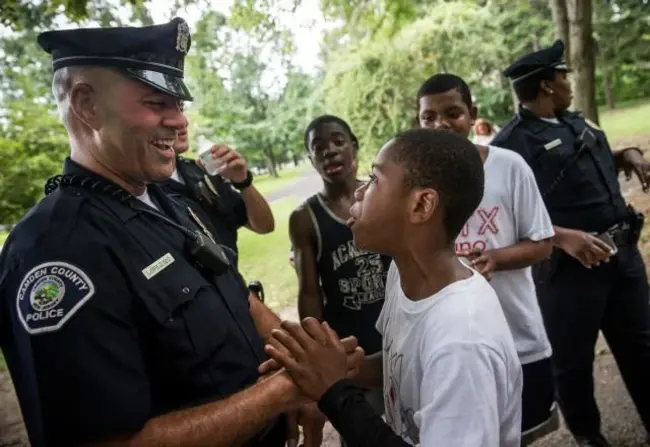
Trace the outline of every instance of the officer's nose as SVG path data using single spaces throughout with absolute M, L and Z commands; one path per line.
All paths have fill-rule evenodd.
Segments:
M 170 108 L 165 115 L 163 121 L 163 126 L 175 129 L 179 132 L 188 127 L 188 121 L 182 110 L 180 106 Z

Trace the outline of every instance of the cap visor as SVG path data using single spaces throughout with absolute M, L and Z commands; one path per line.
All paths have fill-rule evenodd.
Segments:
M 126 71 L 128 75 L 155 88 L 160 91 L 168 94 L 185 101 L 193 101 L 193 98 L 184 82 L 182 78 L 155 71 L 127 68 Z

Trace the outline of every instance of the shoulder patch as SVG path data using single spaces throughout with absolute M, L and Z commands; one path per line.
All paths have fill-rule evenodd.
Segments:
M 25 330 L 31 335 L 57 331 L 94 295 L 95 291 L 94 285 L 88 276 L 79 268 L 71 264 L 60 261 L 53 261 L 40 264 L 30 270 L 23 278 L 19 287 L 16 301 L 18 316 Z

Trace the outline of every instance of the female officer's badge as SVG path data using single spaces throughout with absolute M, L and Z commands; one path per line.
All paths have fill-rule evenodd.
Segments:
M 91 298 L 95 291 L 93 283 L 83 271 L 76 266 L 63 262 L 47 262 L 32 268 L 24 277 L 18 289 L 17 302 L 18 316 L 27 333 L 36 334 L 55 331 L 61 328 L 74 314 L 78 310 Z

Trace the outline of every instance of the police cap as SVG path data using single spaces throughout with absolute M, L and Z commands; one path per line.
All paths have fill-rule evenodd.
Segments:
M 510 78 L 511 82 L 514 83 L 527 78 L 544 70 L 549 69 L 566 72 L 570 71 L 564 59 L 564 51 L 565 47 L 563 41 L 557 40 L 552 46 L 526 55 L 520 58 L 508 67 L 503 73 L 505 77 Z
M 181 18 L 175 18 L 168 23 L 160 25 L 141 27 L 86 28 L 43 32 L 38 37 L 38 44 L 53 57 L 53 71 L 70 66 L 99 66 L 116 68 L 131 77 L 150 85 L 158 90 L 183 100 L 191 101 L 192 97 L 183 80 L 184 70 L 184 59 L 191 45 L 191 38 L 188 24 Z

